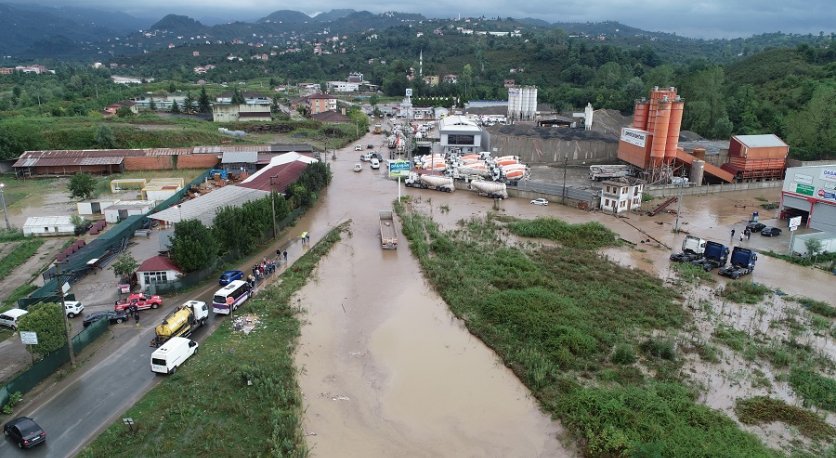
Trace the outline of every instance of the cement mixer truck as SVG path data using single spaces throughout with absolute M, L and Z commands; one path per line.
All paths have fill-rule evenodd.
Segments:
M 204 325 L 208 316 L 208 308 L 205 302 L 194 300 L 190 300 L 183 304 L 165 318 L 160 325 L 156 326 L 155 331 L 155 336 L 150 345 L 158 347 L 173 337 L 187 337 L 191 335 L 194 330 Z
M 423 174 L 418 174 L 414 172 L 411 172 L 404 182 L 406 186 L 427 189 L 432 189 L 445 192 L 453 192 L 455 188 L 454 187 L 453 179 L 449 177 Z
M 480 180 L 475 180 L 470 182 L 471 189 L 476 191 L 479 195 L 494 198 L 506 199 L 508 197 L 506 185 L 505 183 Z

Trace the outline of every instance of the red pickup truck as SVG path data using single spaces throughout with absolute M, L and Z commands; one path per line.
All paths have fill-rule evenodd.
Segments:
M 149 297 L 146 296 L 142 293 L 132 293 L 128 298 L 121 302 L 117 302 L 114 307 L 114 310 L 118 312 L 127 312 L 130 306 L 135 305 L 138 310 L 155 309 L 163 305 L 162 298 L 156 294 Z

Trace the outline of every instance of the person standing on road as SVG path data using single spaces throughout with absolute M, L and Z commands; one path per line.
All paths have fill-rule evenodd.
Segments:
M 284 260 L 285 265 L 287 264 L 288 260 L 288 253 L 286 250 L 282 252 Z
M 732 228 L 731 231 L 731 240 L 730 240 L 733 245 L 735 233 L 736 232 L 734 228 Z
M 135 326 L 138 327 L 139 327 L 140 316 L 139 315 L 136 310 L 135 312 L 134 310 Z

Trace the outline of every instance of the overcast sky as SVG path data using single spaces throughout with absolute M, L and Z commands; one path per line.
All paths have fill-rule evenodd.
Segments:
M 719 37 L 738 37 L 767 32 L 808 33 L 817 34 L 821 31 L 828 33 L 836 31 L 836 0 L 566 0 L 455 0 L 400 2 L 373 0 L 357 0 L 353 3 L 330 0 L 308 0 L 304 2 L 292 2 L 277 0 L 155 0 L 126 1 L 99 0 L 38 0 L 34 2 L 49 5 L 91 6 L 120 10 L 139 17 L 158 19 L 169 13 L 181 14 L 209 22 L 257 19 L 277 10 L 287 9 L 301 11 L 310 15 L 335 8 L 349 8 L 377 13 L 388 11 L 413 12 L 429 17 L 486 16 L 534 17 L 552 22 L 595 22 L 611 20 L 650 31 L 670 32 L 685 36 L 710 38 Z

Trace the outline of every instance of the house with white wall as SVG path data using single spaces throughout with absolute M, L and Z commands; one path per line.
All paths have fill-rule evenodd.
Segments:
M 602 182 L 603 189 L 601 194 L 600 207 L 603 212 L 619 214 L 623 212 L 640 209 L 642 200 L 643 189 L 645 182 L 642 180 L 630 177 L 623 177 L 618 179 L 608 180 Z

